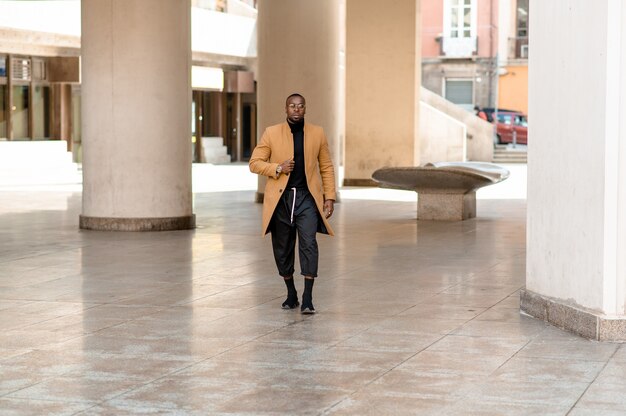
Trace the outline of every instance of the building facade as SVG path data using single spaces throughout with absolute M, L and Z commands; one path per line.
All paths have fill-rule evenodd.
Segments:
M 498 107 L 513 110 L 528 114 L 528 66 L 529 46 L 528 42 L 529 30 L 529 0 L 512 0 L 502 3 L 500 13 L 500 33 L 498 53 L 499 58 Z
M 468 110 L 472 110 L 475 105 L 483 107 L 494 107 L 496 102 L 498 22 L 498 2 L 491 0 L 434 0 L 421 3 L 422 11 L 422 85 L 431 91 Z
M 436 0 L 422 3 L 422 85 L 467 110 L 471 110 L 476 106 L 513 110 L 528 113 L 528 46 L 529 0 Z
M 82 160 L 80 55 L 81 56 L 81 1 L 14 1 L 0 2 L 0 141 L 64 140 L 77 163 Z M 194 162 L 227 162 L 247 159 L 256 143 L 256 94 L 254 74 L 256 59 L 256 6 L 254 1 L 194 0 L 192 4 L 192 137 Z

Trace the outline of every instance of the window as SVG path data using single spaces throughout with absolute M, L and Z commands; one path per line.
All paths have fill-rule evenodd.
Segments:
M 517 37 L 526 38 L 528 37 L 528 20 L 529 14 L 528 16 L 529 7 L 528 0 L 518 0 L 517 3 Z
M 7 77 L 7 70 L 6 57 L 2 55 L 0 55 L 0 77 Z
M 510 114 L 506 114 L 498 113 L 497 117 L 498 121 L 498 122 L 503 123 L 509 125 L 513 124 L 512 121 L 513 120 L 513 116 Z
M 460 37 L 467 38 L 471 37 L 471 26 L 472 18 L 471 20 L 472 9 L 471 0 L 451 0 L 450 17 L 450 32 L 449 36 L 452 38 L 458 38 Z
M 473 80 L 457 79 L 445 79 L 445 98 L 450 101 L 470 111 L 473 109 Z
M 477 0 L 444 0 L 443 27 L 444 27 L 443 50 L 445 55 L 451 57 L 471 57 L 473 53 L 477 50 Z

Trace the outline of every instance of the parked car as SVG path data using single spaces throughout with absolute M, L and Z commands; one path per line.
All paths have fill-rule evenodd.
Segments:
M 498 144 L 514 143 L 527 145 L 527 130 L 528 124 L 526 115 L 517 111 L 505 109 L 498 109 L 497 112 L 492 108 L 484 108 L 483 110 L 486 114 L 489 121 L 494 122 L 494 115 L 497 115 L 496 130 L 497 128 L 497 140 Z
M 526 145 L 528 133 L 527 134 L 528 124 L 526 115 L 516 112 L 498 112 L 497 115 L 496 129 L 497 135 L 497 140 L 499 144 L 513 143 Z

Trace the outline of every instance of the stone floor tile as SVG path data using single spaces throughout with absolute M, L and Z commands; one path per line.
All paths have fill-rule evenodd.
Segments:
M 414 397 L 389 397 L 371 394 L 356 393 L 338 403 L 323 413 L 324 415 L 345 416 L 359 415 L 368 416 L 391 415 L 411 415 L 434 416 L 445 415 L 444 410 L 454 404 L 456 399 L 452 398 L 448 399 L 442 398 Z
M 621 361 L 613 359 L 608 362 L 599 375 L 596 380 L 598 383 L 603 384 L 624 385 L 626 388 L 626 361 Z
M 443 337 L 439 334 L 433 334 L 415 333 L 404 331 L 381 330 L 380 328 L 373 328 L 350 337 L 336 344 L 336 346 L 360 350 L 381 351 L 402 351 L 416 353 L 423 350 Z
M 607 362 L 615 353 L 620 344 L 608 343 L 602 343 L 588 340 L 580 337 L 573 336 L 569 338 L 554 340 L 536 339 L 529 343 L 519 354 L 521 356 L 543 358 L 557 357 L 581 360 L 590 361 L 602 361 Z
M 584 393 L 589 384 L 585 382 L 576 381 L 564 382 L 547 382 L 544 380 L 531 382 L 527 381 L 508 381 L 492 377 L 487 380 L 475 384 L 470 390 L 466 392 L 469 400 L 476 401 L 481 401 L 487 403 L 501 403 L 508 404 L 525 405 L 530 403 L 535 405 L 552 406 L 562 408 L 572 407 Z
M 587 408 L 581 407 L 577 405 L 577 406 L 572 409 L 566 416 L 599 416 L 597 415 L 606 416 L 624 416 L 624 410 L 609 410 L 602 408 Z
M 576 406 L 585 409 L 595 409 L 600 414 L 604 411 L 621 412 L 626 415 L 626 389 L 623 384 L 611 384 L 600 382 L 594 382 L 588 389 L 580 399 Z
M 553 381 L 570 382 L 574 381 L 591 383 L 596 379 L 605 366 L 605 362 L 572 360 L 568 358 L 548 358 L 526 357 L 519 355 L 512 358 L 502 365 L 492 376 L 501 380 L 526 382 L 524 381 L 544 381 L 549 382 Z
M 497 338 L 495 337 L 484 337 L 457 335 L 447 335 L 437 342 L 428 347 L 428 351 L 439 351 L 451 353 L 460 353 L 494 355 L 512 356 L 522 349 L 529 342 L 526 336 Z
M 626 344 L 621 344 L 618 348 L 614 356 L 613 357 L 614 360 L 622 362 L 626 362 Z
M 473 320 L 465 324 L 453 332 L 454 335 L 461 335 L 483 337 L 512 338 L 526 337 L 530 340 L 539 335 L 545 328 L 546 324 L 540 321 L 529 318 L 519 322 L 509 322 L 483 321 Z
M 439 305 L 425 304 L 418 304 L 406 310 L 399 314 L 399 316 L 410 316 L 422 318 L 441 319 L 456 319 L 464 321 L 471 320 L 487 310 L 486 308 L 468 307 L 444 304 Z
M 43 192 L 0 191 L 0 414 L 164 415 L 351 414 L 489 415 L 564 414 L 576 404 L 572 414 L 612 415 L 623 411 L 621 391 L 626 349 L 618 344 L 595 344 L 519 313 L 519 291 L 525 276 L 525 200 L 478 200 L 479 217 L 458 223 L 416 222 L 415 200 L 363 198 L 358 194 L 399 191 L 344 188 L 333 223 L 337 237 L 319 236 L 321 264 L 313 298 L 320 313 L 311 317 L 280 309 L 286 290 L 275 269 L 270 240 L 258 237 L 259 205 L 253 203 L 254 191 L 194 193 L 195 230 L 154 233 L 105 233 L 77 230 L 81 192 L 54 190 Z M 232 167 L 250 176 L 245 165 Z M 302 278 L 295 281 L 301 295 Z
M 2 397 L 0 400 L 0 407 L 3 416 L 39 416 L 43 415 L 56 416 L 69 416 L 90 408 L 92 405 L 81 403 L 71 403 L 63 400 L 59 401 L 32 399 L 25 399 Z
M 433 373 L 454 374 L 464 377 L 469 377 L 486 376 L 492 373 L 509 360 L 510 356 L 504 355 L 482 354 L 455 353 L 436 351 L 422 351 L 398 367 L 398 369 L 413 371 L 417 373 Z
M 222 403 L 215 408 L 219 412 L 231 412 L 235 414 L 259 414 L 284 415 L 288 414 L 307 415 L 320 415 L 320 409 L 328 408 L 346 397 L 345 393 L 332 389 L 313 389 L 301 388 L 297 385 L 285 388 L 262 387 L 246 393 L 240 394 Z
M 16 398 L 38 400 L 43 400 L 60 401 L 74 403 L 96 404 L 101 401 L 107 400 L 117 396 L 136 387 L 137 383 L 127 379 L 119 377 L 88 377 L 80 378 L 61 376 L 59 377 L 49 378 L 39 383 L 9 394 L 4 397 L 9 398 Z
M 529 319 L 529 318 L 521 314 L 519 310 L 519 304 L 517 308 L 509 308 L 499 307 L 496 305 L 480 314 L 474 319 L 477 321 L 489 321 L 506 322 L 510 322 L 514 323 L 523 321 Z
M 384 397 L 388 400 L 397 397 L 429 398 L 449 400 L 458 400 L 466 396 L 473 386 L 484 378 L 480 375 L 461 376 L 457 373 L 452 373 L 418 372 L 414 370 L 401 368 L 395 368 L 365 387 L 360 390 L 361 393 Z
M 455 416 L 459 415 L 470 416 L 526 416 L 530 415 L 553 416 L 564 416 L 569 415 L 570 407 L 554 406 L 543 404 L 537 404 L 530 402 L 521 404 L 503 403 L 490 403 L 486 402 L 480 400 L 461 400 L 454 404 L 448 406 L 439 414 L 449 416 Z

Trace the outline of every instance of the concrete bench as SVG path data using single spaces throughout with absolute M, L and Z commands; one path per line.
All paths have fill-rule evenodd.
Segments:
M 440 220 L 455 221 L 468 219 L 476 216 L 476 190 L 484 186 L 491 185 L 505 180 L 509 175 L 509 171 L 495 164 L 478 162 L 438 162 L 416 167 L 387 167 L 376 170 L 371 177 L 383 187 L 406 190 L 412 190 L 418 193 L 418 205 L 417 220 Z

